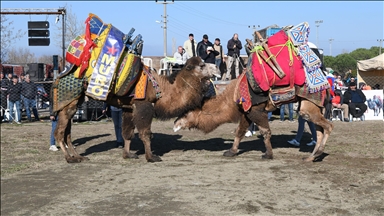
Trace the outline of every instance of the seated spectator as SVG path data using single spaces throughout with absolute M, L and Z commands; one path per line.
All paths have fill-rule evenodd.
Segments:
M 370 86 L 365 83 L 361 83 L 360 85 L 360 89 L 363 90 L 372 90 L 371 86 Z
M 356 89 L 356 84 L 355 82 L 351 82 L 348 89 L 344 94 L 343 103 L 348 104 L 349 109 L 349 113 L 355 118 L 359 118 L 364 114 L 367 109 L 367 105 L 365 104 L 366 98 L 364 94 L 361 89 Z M 356 110 L 356 108 L 358 108 L 361 110 Z
M 348 108 L 349 110 L 349 108 L 347 104 L 343 104 L 342 101 L 342 94 L 341 90 L 335 90 L 335 95 L 332 100 L 332 107 L 334 108 L 338 108 L 342 110 L 344 114 L 344 116 L 343 117 L 345 122 L 348 122 L 349 120 L 348 116 L 349 114 Z M 340 118 L 341 120 L 341 117 Z
M 182 68 L 185 64 L 187 60 L 189 57 L 187 53 L 185 51 L 182 46 L 179 46 L 178 49 L 178 51 L 174 53 L 175 62 L 173 68 Z

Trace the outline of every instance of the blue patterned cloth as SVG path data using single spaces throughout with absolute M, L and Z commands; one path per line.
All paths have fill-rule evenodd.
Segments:
M 309 29 L 309 25 L 307 22 L 303 22 L 293 27 L 289 30 L 288 29 L 288 34 L 292 41 L 295 46 L 297 46 L 305 44 L 308 42 Z

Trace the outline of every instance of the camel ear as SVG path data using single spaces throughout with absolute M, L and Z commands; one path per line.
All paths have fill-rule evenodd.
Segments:
M 190 71 L 194 69 L 196 67 L 193 65 L 186 65 L 186 70 Z

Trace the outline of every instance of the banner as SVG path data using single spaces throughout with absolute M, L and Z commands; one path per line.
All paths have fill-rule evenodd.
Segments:
M 112 26 L 101 52 L 97 60 L 97 63 L 92 74 L 86 93 L 89 96 L 95 99 L 100 100 L 106 100 L 109 92 L 110 86 L 114 77 L 114 74 L 120 58 L 121 54 L 125 47 L 123 43 L 122 39 L 124 35 L 121 31 L 116 28 Z
M 366 97 L 366 101 L 365 103 L 367 106 L 367 110 L 364 115 L 365 115 L 365 120 L 383 120 L 383 90 L 362 90 L 362 91 Z

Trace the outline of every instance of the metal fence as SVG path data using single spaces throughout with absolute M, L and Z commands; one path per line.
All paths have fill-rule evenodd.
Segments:
M 5 77 L 5 78 L 1 80 L 1 117 L 1 121 L 12 122 L 26 122 L 40 120 L 44 119 L 49 120 L 50 110 L 49 108 L 50 104 L 50 91 L 53 81 L 35 81 L 37 82 L 29 81 L 35 85 L 24 85 L 24 86 L 19 93 L 9 92 L 8 84 L 12 84 L 12 81 Z M 89 97 L 83 104 L 79 105 L 74 120 L 79 121 L 92 121 L 99 120 L 102 114 L 103 102 L 94 100 Z M 18 103 L 19 105 L 19 111 L 16 107 L 16 103 L 14 103 L 13 110 L 13 114 L 14 115 L 10 116 L 10 109 L 11 109 L 9 101 L 10 94 L 19 94 L 20 99 Z M 27 102 L 24 98 L 25 94 L 29 94 L 29 99 L 35 101 L 32 103 L 32 107 L 29 107 L 30 113 L 30 118 L 28 118 L 27 113 Z M 34 108 L 37 112 L 38 117 L 36 118 L 33 110 Z M 17 85 L 23 86 L 23 80 L 19 80 L 22 81 Z M 18 112 L 20 112 L 21 119 L 18 119 Z M 32 93 L 34 94 L 32 99 L 31 94 Z

